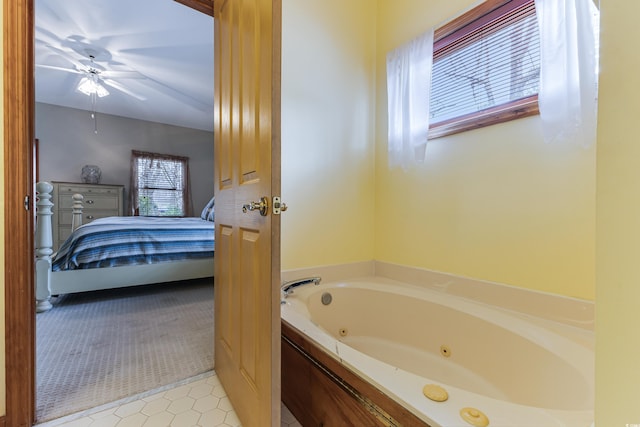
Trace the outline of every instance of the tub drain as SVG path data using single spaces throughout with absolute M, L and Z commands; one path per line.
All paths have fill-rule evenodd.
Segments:
M 321 301 L 323 305 L 329 305 L 332 301 L 332 295 L 328 292 L 324 292 L 321 296 Z
M 340 328 L 339 331 L 339 335 L 343 337 L 348 335 L 348 329 L 346 328 Z

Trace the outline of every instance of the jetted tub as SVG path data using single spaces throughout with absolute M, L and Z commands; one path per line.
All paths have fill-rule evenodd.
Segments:
M 434 290 L 401 283 L 383 278 L 375 277 L 338 282 L 299 286 L 283 301 L 282 319 L 342 364 L 386 394 L 428 425 L 446 427 L 482 424 L 482 414 L 486 415 L 490 426 L 519 427 L 591 427 L 593 422 L 594 380 L 593 332 L 577 327 L 514 312 Z M 423 390 L 427 384 L 434 384 L 447 391 L 447 401 L 440 402 L 429 399 Z

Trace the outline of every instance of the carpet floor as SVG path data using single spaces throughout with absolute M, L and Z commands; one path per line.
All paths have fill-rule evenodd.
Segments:
M 213 278 L 66 295 L 53 300 L 54 307 L 50 312 L 36 314 L 36 415 L 39 422 L 47 421 L 180 381 L 213 369 L 214 340 L 213 333 Z

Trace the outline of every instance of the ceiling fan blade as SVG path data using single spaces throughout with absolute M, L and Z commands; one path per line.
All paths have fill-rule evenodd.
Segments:
M 82 74 L 85 72 L 76 69 L 54 66 L 47 65 L 41 64 L 36 64 L 36 67 L 39 68 L 49 69 L 53 70 L 66 72 L 78 74 Z
M 75 58 L 74 58 L 72 54 L 62 49 L 56 47 L 49 44 L 46 44 L 47 47 L 68 61 L 76 67 L 76 69 L 85 69 L 86 67 L 85 65 Z
M 105 70 L 105 67 L 92 61 L 91 59 L 84 59 L 84 58 L 78 61 L 85 66 L 82 68 L 87 70 L 90 69 L 100 70 L 98 71 L 102 72 Z
M 107 70 L 100 73 L 103 77 L 107 78 L 118 79 L 143 79 L 148 78 L 140 73 L 136 71 L 129 71 Z
M 38 42 L 49 45 L 61 45 L 62 39 L 52 32 L 44 28 L 40 25 L 36 25 L 34 29 L 35 35 L 35 41 Z
M 131 91 L 125 87 L 121 84 L 113 80 L 109 79 L 102 79 L 103 82 L 107 85 L 111 87 L 137 99 L 141 101 L 145 101 L 146 97 L 142 96 Z

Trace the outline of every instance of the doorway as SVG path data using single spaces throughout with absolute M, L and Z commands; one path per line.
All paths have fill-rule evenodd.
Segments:
M 170 0 L 156 1 L 91 0 L 82 3 L 39 0 L 35 3 L 34 41 L 36 106 L 35 122 L 36 134 L 41 140 L 40 176 L 53 184 L 55 190 L 53 224 L 54 242 L 61 243 L 70 230 L 67 213 L 55 205 L 63 206 L 64 183 L 71 183 L 68 193 L 83 191 L 85 196 L 85 218 L 131 214 L 121 188 L 128 189 L 132 150 L 167 154 L 163 162 L 177 161 L 190 176 L 187 201 L 176 200 L 165 192 L 154 201 L 163 203 L 155 214 L 180 207 L 190 216 L 200 213 L 213 194 L 213 22 L 212 17 Z M 90 298 L 83 294 L 70 294 L 56 300 L 55 309 L 36 315 L 36 419 L 43 422 L 183 380 L 213 368 L 213 290 L 192 282 L 179 287 L 168 285 L 129 288 L 99 292 L 100 298 Z M 97 164 L 102 171 L 98 185 L 87 186 L 80 178 L 80 165 Z M 93 82 L 102 92 L 92 97 L 81 91 L 83 82 Z M 107 277 L 118 274 L 118 268 L 100 271 Z M 184 304 L 192 305 L 192 310 L 178 315 Z M 161 338 L 173 328 L 174 339 Z M 108 194 L 108 198 L 90 196 L 92 192 Z M 193 295 L 200 295 L 202 304 L 195 304 Z
M 33 0 L 5 1 L 3 17 L 4 37 L 4 128 L 5 132 L 4 171 L 5 207 L 4 211 L 5 311 L 6 417 L 0 420 L 0 426 L 23 427 L 31 426 L 35 419 L 34 320 L 34 305 L 33 239 L 34 221 L 33 210 L 34 186 L 33 143 L 34 139 L 33 26 Z M 253 7 L 259 4 L 270 22 L 273 13 L 274 45 L 275 73 L 268 75 L 267 85 L 260 86 L 264 93 L 276 93 L 277 97 L 273 101 L 274 122 L 276 126 L 274 139 L 267 139 L 277 143 L 274 149 L 272 160 L 277 166 L 273 179 L 273 191 L 279 192 L 279 91 L 279 69 L 281 4 L 279 0 L 256 0 L 247 7 Z M 276 348 L 279 343 L 279 311 L 279 217 L 271 221 L 276 225 L 274 229 L 274 246 L 267 245 L 267 249 L 277 248 L 277 252 L 270 252 L 272 258 L 270 280 L 254 283 L 259 286 L 271 286 L 272 301 L 265 301 L 266 309 L 272 312 L 273 320 L 272 343 L 274 353 L 272 363 L 267 364 L 273 371 L 271 386 L 262 390 L 265 399 L 276 394 L 279 402 L 279 355 Z M 223 10 L 227 1 L 215 2 L 217 13 Z M 279 422 L 279 411 L 275 410 L 272 423 Z M 183 0 L 187 2 L 211 3 L 211 0 Z M 270 118 L 270 114 L 264 117 L 258 109 L 258 117 Z M 246 203 L 246 200 L 239 199 L 238 203 Z M 234 58 L 240 58 L 237 51 Z M 270 52 L 263 49 L 262 54 Z
M 33 59 L 34 43 L 34 0 L 17 0 L 5 5 L 4 22 L 5 33 L 4 44 L 4 55 L 6 63 L 11 64 L 5 73 L 4 88 L 5 142 L 4 172 L 5 198 L 5 242 L 4 246 L 5 264 L 5 307 L 6 341 L 5 351 L 6 365 L 6 425 L 15 426 L 31 425 L 35 419 L 36 392 L 35 387 L 35 333 L 33 254 L 34 214 L 34 186 L 37 167 L 32 160 L 35 149 L 24 141 L 34 141 L 35 88 L 32 77 L 35 67 Z

